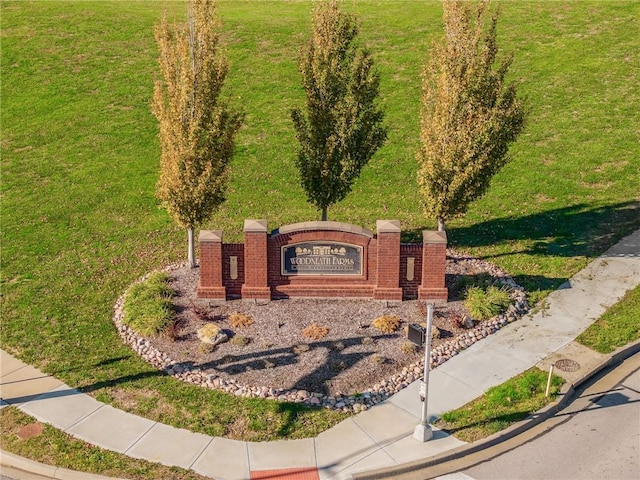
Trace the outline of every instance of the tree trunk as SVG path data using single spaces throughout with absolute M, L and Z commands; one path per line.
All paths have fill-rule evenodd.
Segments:
M 323 207 L 322 209 L 321 220 L 322 221 L 327 221 L 327 207 Z
M 191 269 L 196 267 L 195 255 L 194 232 L 193 227 L 187 228 L 188 240 L 188 262 Z
M 445 222 L 444 218 L 440 217 L 436 220 L 438 220 L 438 231 L 445 231 Z

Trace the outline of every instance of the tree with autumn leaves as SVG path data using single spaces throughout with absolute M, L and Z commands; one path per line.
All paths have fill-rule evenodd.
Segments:
M 233 155 L 236 135 L 243 122 L 243 115 L 233 110 L 222 101 L 220 96 L 228 71 L 228 62 L 221 49 L 219 34 L 220 23 L 216 15 L 216 3 L 210 0 L 191 0 L 188 5 L 187 24 L 169 25 L 165 14 L 160 24 L 155 27 L 155 36 L 160 55 L 159 60 L 162 79 L 155 82 L 152 110 L 158 120 L 161 149 L 161 171 L 155 192 L 175 222 L 187 229 L 189 246 L 188 253 L 189 266 L 195 267 L 194 229 L 210 218 L 224 200 L 228 176 L 228 167 Z
M 506 83 L 505 79 L 511 63 L 510 56 L 494 69 L 498 51 L 496 39 L 498 13 L 494 12 L 489 19 L 488 1 L 480 0 L 474 13 L 468 2 L 444 0 L 443 4 L 444 16 L 444 38 L 433 45 L 429 59 L 423 70 L 421 129 L 421 145 L 417 157 L 419 163 L 418 180 L 425 213 L 429 217 L 437 219 L 439 230 L 444 230 L 446 220 L 466 212 L 470 203 L 484 194 L 489 187 L 491 179 L 508 161 L 508 148 L 524 127 L 525 113 L 522 103 L 517 97 L 515 85 Z
M 308 201 L 322 211 L 321 220 L 327 220 L 327 207 L 345 198 L 361 171 L 388 136 L 382 124 L 384 113 L 377 104 L 379 93 L 379 78 L 373 69 L 373 59 L 367 51 L 355 44 L 358 28 L 354 16 L 341 11 L 336 0 L 321 0 L 314 7 L 312 33 L 307 45 L 302 48 L 298 65 L 306 98 L 306 109 L 293 108 L 291 114 L 299 147 L 298 155 L 295 161 Z

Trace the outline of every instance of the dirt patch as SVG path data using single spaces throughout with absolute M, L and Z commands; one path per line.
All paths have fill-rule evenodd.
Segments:
M 266 302 L 251 302 L 239 300 L 217 303 L 197 298 L 195 293 L 198 279 L 198 269 L 180 268 L 169 270 L 172 288 L 176 291 L 174 300 L 177 310 L 177 321 L 169 334 L 150 339 L 151 345 L 185 367 L 224 378 L 231 378 L 241 385 L 313 392 L 325 395 L 351 394 L 364 391 L 378 382 L 391 377 L 422 358 L 423 350 L 409 348 L 405 328 L 412 323 L 424 323 L 426 319 L 426 304 L 417 300 L 405 301 L 395 305 L 372 300 L 309 300 L 295 299 Z M 446 279 L 451 298 L 447 304 L 435 306 L 434 323 L 438 333 L 432 342 L 434 348 L 467 332 L 460 322 L 467 314 L 461 298 L 463 285 L 472 282 L 476 275 L 507 276 L 492 264 L 448 252 Z M 198 339 L 197 330 L 208 322 L 218 324 L 231 340 L 212 348 Z M 400 318 L 400 328 L 392 333 L 383 333 L 372 325 L 374 320 L 384 314 Z M 228 318 L 235 313 L 245 314 L 254 321 L 251 325 L 234 328 Z M 328 331 L 323 338 L 310 338 L 302 333 L 313 323 Z

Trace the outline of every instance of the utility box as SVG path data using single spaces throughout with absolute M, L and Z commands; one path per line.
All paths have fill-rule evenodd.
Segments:
M 426 341 L 426 328 L 419 324 L 413 323 L 408 326 L 407 334 L 408 340 L 420 347 L 424 345 Z

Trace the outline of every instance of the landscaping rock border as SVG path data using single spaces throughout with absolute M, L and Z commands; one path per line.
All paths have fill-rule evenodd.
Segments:
M 358 394 L 329 396 L 304 390 L 274 388 L 243 385 L 230 378 L 204 372 L 197 368 L 175 361 L 169 356 L 152 346 L 150 341 L 123 324 L 126 291 L 118 299 L 114 307 L 113 321 L 122 340 L 152 366 L 179 380 L 206 388 L 211 388 L 241 397 L 269 399 L 286 402 L 301 403 L 311 406 L 341 410 L 348 413 L 356 413 L 365 410 L 395 394 L 423 376 L 424 359 L 404 367 L 401 372 L 375 384 L 370 388 Z M 525 292 L 513 279 L 497 266 L 478 259 L 471 259 L 482 264 L 484 269 L 500 283 L 509 288 L 512 303 L 505 312 L 432 349 L 430 367 L 434 369 L 478 341 L 496 332 L 504 326 L 515 321 L 528 312 L 529 308 Z M 175 264 L 161 270 L 168 273 L 186 266 L 185 264 Z M 449 258 L 470 260 L 448 249 L 447 253 Z M 138 283 L 147 279 L 153 271 L 134 282 Z

